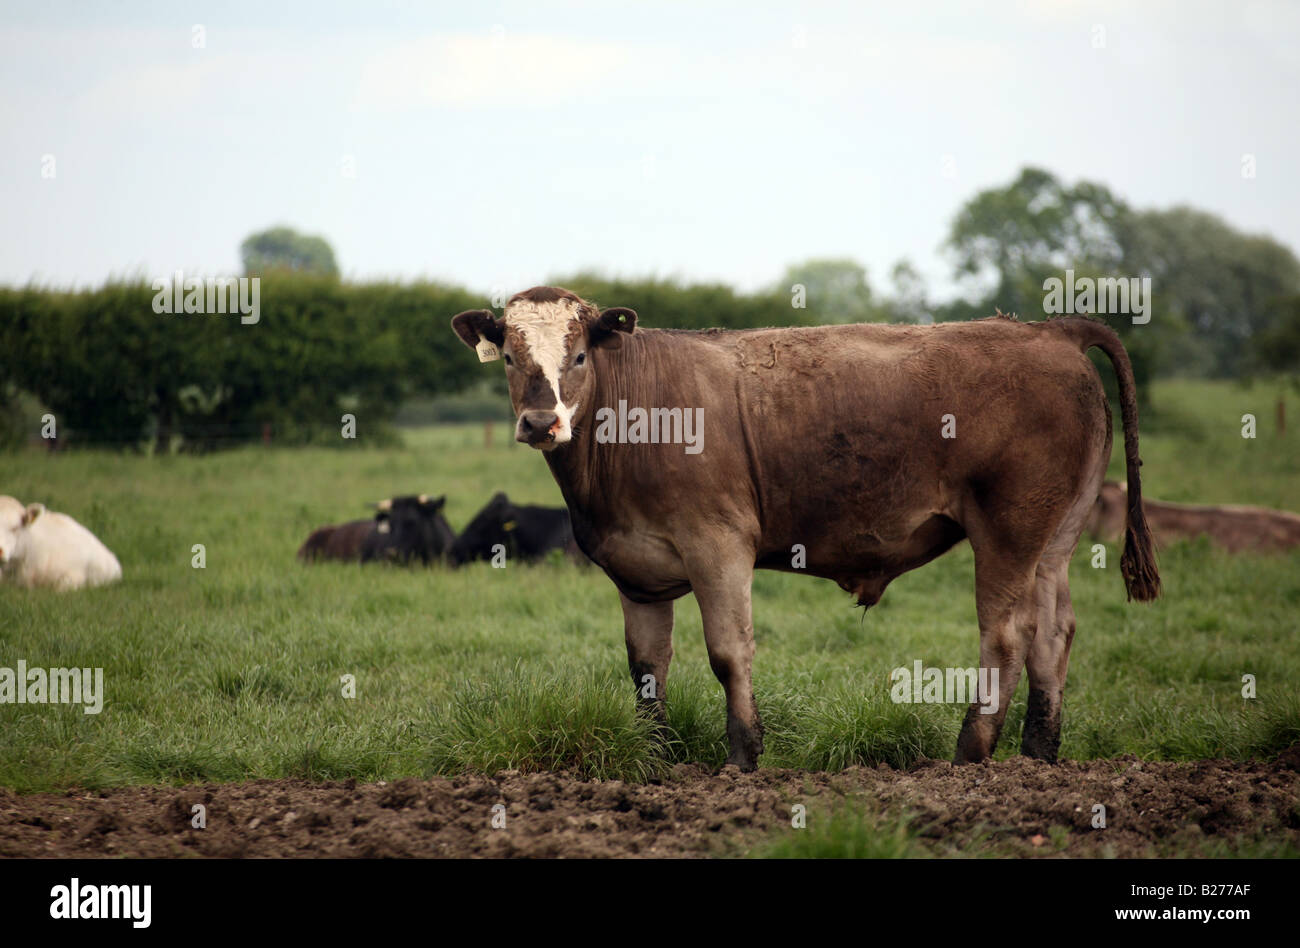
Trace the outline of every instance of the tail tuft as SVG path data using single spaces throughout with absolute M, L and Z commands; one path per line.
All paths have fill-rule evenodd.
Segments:
M 1156 564 L 1151 534 L 1140 506 L 1136 516 L 1130 506 L 1123 553 L 1121 557 L 1121 572 L 1125 582 L 1128 599 L 1146 602 L 1158 598 L 1161 593 L 1161 582 Z

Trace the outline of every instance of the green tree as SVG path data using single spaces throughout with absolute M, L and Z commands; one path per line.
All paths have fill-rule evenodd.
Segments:
M 1066 270 L 1089 268 L 1114 273 L 1124 258 L 1117 234 L 1130 209 L 1102 185 L 1084 181 L 1069 188 L 1046 170 L 1026 167 L 1009 187 L 983 190 L 962 207 L 952 225 L 946 245 L 956 258 L 956 275 L 983 290 L 973 311 L 981 316 L 991 315 L 994 307 L 1035 319 L 1043 314 L 1043 281 Z
M 927 288 L 923 277 L 910 261 L 902 259 L 895 264 L 891 271 L 892 295 L 882 304 L 882 310 L 888 321 L 896 323 L 928 323 L 933 321 L 933 307 L 929 300 Z
M 982 191 L 964 205 L 954 221 L 946 246 L 955 256 L 957 274 L 976 284 L 975 297 L 945 306 L 946 319 L 989 315 L 994 306 L 1036 319 L 1042 312 L 1044 280 L 1070 269 L 1076 276 L 1150 278 L 1152 298 L 1151 322 L 1138 327 L 1123 319 L 1113 321 L 1133 356 L 1136 375 L 1150 372 L 1234 376 L 1249 370 L 1250 338 L 1270 327 L 1279 316 L 1271 304 L 1277 297 L 1300 292 L 1300 264 L 1290 250 L 1270 237 L 1242 234 L 1213 214 L 1184 207 L 1138 211 L 1129 207 L 1102 185 L 1084 180 L 1068 187 L 1047 171 L 1027 167 L 1009 186 Z
M 1280 297 L 1300 293 L 1300 263 L 1288 248 L 1269 237 L 1243 234 L 1212 214 L 1183 206 L 1164 210 L 1148 210 L 1131 215 L 1120 232 L 1126 268 L 1151 277 L 1153 290 L 1165 314 L 1161 369 L 1196 375 L 1238 376 L 1249 369 L 1252 338 L 1269 329 L 1284 314 L 1275 304 Z
M 332 276 L 338 276 L 338 269 L 332 248 L 322 237 L 301 234 L 291 228 L 281 226 L 250 235 L 240 246 L 245 276 L 259 275 L 282 270 Z
M 874 302 L 865 267 L 852 259 L 812 259 L 789 266 L 773 292 L 788 294 L 797 298 L 801 291 L 808 315 L 807 321 L 813 323 L 848 323 L 878 321 L 883 317 Z

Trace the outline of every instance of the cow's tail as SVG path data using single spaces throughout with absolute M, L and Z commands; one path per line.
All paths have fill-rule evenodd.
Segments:
M 1051 321 L 1047 325 L 1063 327 L 1079 343 L 1083 352 L 1094 346 L 1103 351 L 1110 360 L 1117 378 L 1123 429 L 1127 478 L 1127 521 L 1124 547 L 1121 559 L 1121 569 L 1129 600 L 1150 601 L 1160 596 L 1161 584 L 1156 562 L 1153 538 L 1142 506 L 1138 430 L 1138 414 L 1136 390 L 1131 364 L 1127 352 L 1115 332 L 1102 323 L 1090 319 L 1065 318 Z

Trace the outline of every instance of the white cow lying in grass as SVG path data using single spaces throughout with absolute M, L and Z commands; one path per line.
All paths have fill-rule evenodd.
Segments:
M 0 496 L 0 579 L 25 587 L 48 586 L 62 591 L 114 582 L 121 578 L 121 567 L 116 557 L 87 529 L 71 517 L 61 513 L 47 511 L 43 504 L 35 503 L 25 506 L 12 496 Z

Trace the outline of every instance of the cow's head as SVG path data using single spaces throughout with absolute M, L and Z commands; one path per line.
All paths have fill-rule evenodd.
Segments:
M 514 549 L 512 535 L 517 526 L 518 512 L 505 493 L 498 491 L 458 536 L 450 551 L 450 559 L 455 566 L 481 559 L 489 559 L 493 554 L 493 548 L 500 543 L 508 552 Z
M 384 555 L 404 562 L 415 556 L 427 561 L 441 556 L 445 551 L 438 525 L 446 499 L 445 495 L 434 498 L 423 495 L 398 497 L 384 500 L 375 505 L 376 532 L 385 536 L 380 549 Z
M 26 531 L 45 511 L 44 505 L 39 503 L 24 505 L 12 496 L 0 496 L 0 569 L 10 561 L 19 559 L 26 544 Z
M 597 368 L 593 354 L 602 348 L 615 348 L 622 344 L 622 334 L 635 331 L 636 312 L 622 307 L 597 311 L 594 306 L 566 289 L 542 286 L 523 291 L 511 298 L 501 319 L 486 309 L 460 313 L 451 320 L 455 332 L 469 347 L 478 349 L 485 361 L 493 358 L 488 345 L 496 347 L 504 361 L 512 404 L 517 417 L 516 440 L 547 451 L 571 440 L 575 421 L 591 406 Z

